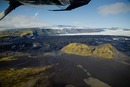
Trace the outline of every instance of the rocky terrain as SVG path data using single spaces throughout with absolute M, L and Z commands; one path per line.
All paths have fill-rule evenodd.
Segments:
M 50 32 L 47 34 L 41 30 L 37 30 L 36 32 L 36 29 L 30 30 L 32 29 L 26 30 L 19 30 L 15 29 L 17 30 L 7 31 L 1 31 L 0 34 L 0 87 L 99 87 L 129 87 L 130 75 L 130 44 L 129 46 L 130 41 L 130 37 L 122 36 L 107 36 L 102 35 L 94 36 L 89 35 L 83 36 L 62 36 L 48 35 Z

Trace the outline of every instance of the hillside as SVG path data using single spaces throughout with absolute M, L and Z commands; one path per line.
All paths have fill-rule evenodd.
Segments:
M 0 31 L 0 37 L 14 36 L 18 36 L 22 37 L 27 35 L 32 36 L 33 36 L 33 31 L 28 29 L 19 29 L 21 30 L 16 29 L 14 30 L 6 30 Z
M 29 36 L 38 35 L 42 35 L 46 36 L 47 35 L 51 36 L 52 35 L 67 34 L 83 33 L 87 33 L 98 32 L 105 31 L 102 29 L 85 29 L 87 28 L 83 29 L 70 27 L 69 28 L 67 27 L 48 27 L 44 28 L 30 28 L 16 29 L 6 29 L 8 30 L 4 29 L 6 30 L 1 30 L 0 33 L 0 37 L 13 36 L 20 36 L 31 35 Z
M 97 46 L 90 46 L 85 44 L 75 43 L 70 43 L 70 44 L 62 48 L 61 51 L 65 53 L 78 55 L 83 56 L 95 56 L 105 58 L 112 58 L 116 57 L 118 52 L 117 51 L 115 48 L 116 47 L 114 47 L 110 44 L 104 44 Z
M 64 35 L 62 36 L 67 35 L 109 35 L 124 36 L 130 36 L 130 32 L 129 29 L 112 28 L 88 28 L 82 27 L 70 26 L 61 25 L 57 26 L 54 26 L 38 28 L 27 28 L 11 29 L 6 29 L 0 30 L 0 37 L 13 36 L 53 36 L 57 35 L 60 36 Z

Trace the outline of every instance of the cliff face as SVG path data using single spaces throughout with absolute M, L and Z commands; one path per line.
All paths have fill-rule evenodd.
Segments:
M 65 53 L 78 55 L 83 56 L 96 56 L 104 58 L 113 58 L 117 56 L 117 50 L 110 44 L 105 44 L 97 46 L 91 46 L 84 44 L 76 43 L 72 43 L 62 48 L 61 51 Z

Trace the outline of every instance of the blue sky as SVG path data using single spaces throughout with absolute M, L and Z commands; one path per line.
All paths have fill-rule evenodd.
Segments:
M 47 25 L 68 25 L 81 26 L 93 28 L 109 28 L 114 27 L 125 28 L 129 28 L 130 30 L 130 0 L 91 0 L 91 2 L 89 4 L 73 10 L 72 11 L 64 12 L 57 12 L 49 11 L 47 10 L 47 6 L 40 7 L 30 6 L 24 6 L 26 5 L 21 6 L 14 10 L 6 17 L 0 22 L 0 27 L 10 27 L 14 28 L 27 27 L 39 27 Z M 2 12 L 8 5 L 8 3 L 6 2 L 0 1 L 0 12 Z M 53 9 L 52 6 L 51 9 Z

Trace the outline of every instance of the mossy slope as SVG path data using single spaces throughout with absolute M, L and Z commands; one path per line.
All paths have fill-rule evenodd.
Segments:
M 49 84 L 49 80 L 48 82 L 49 76 L 49 74 L 45 74 L 45 73 L 48 69 L 52 67 L 52 65 L 44 67 L 31 68 L 27 68 L 14 70 L 15 69 L 7 70 L 2 70 L 0 69 L 1 70 L 0 75 L 0 87 L 38 87 L 38 85 L 41 85 L 42 83 L 43 87 L 47 87 Z
M 68 45 L 63 48 L 62 49 L 63 52 L 70 54 L 74 54 L 84 56 L 91 56 L 92 55 L 91 48 L 90 46 L 83 44 L 76 43 L 72 43 Z
M 117 54 L 117 50 L 110 44 L 105 44 L 98 46 L 94 48 L 93 53 L 94 55 L 105 58 L 114 58 Z
M 83 56 L 96 56 L 104 58 L 114 58 L 117 54 L 117 50 L 110 44 L 105 44 L 98 46 L 90 46 L 85 44 L 75 43 L 70 43 L 70 44 L 61 49 L 61 51 L 65 53 L 78 55 Z
M 15 60 L 17 59 L 12 56 L 8 56 L 6 57 L 0 58 L 0 62 L 6 61 L 10 61 Z
M 33 36 L 33 31 L 28 29 L 25 29 L 21 30 L 6 30 L 0 31 L 0 39 L 1 37 L 14 36 L 18 36 L 22 37 L 28 35 Z

